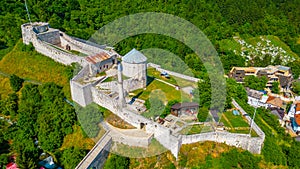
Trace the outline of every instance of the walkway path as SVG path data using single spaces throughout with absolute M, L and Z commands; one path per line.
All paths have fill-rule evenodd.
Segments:
M 173 87 L 176 88 L 176 86 L 163 80 L 156 78 L 154 79 L 158 81 L 159 81 Z
M 115 127 L 108 123 L 104 121 L 100 123 L 101 124 L 105 130 L 110 131 L 109 134 L 110 137 L 112 137 L 113 141 L 120 142 L 127 145 L 131 146 L 146 147 L 148 146 L 150 142 L 149 141 L 153 136 L 153 134 L 146 133 L 144 130 L 138 129 L 122 129 Z
M 105 150 L 105 147 L 112 142 L 112 138 L 109 135 L 109 131 L 104 134 L 104 135 L 96 144 L 93 148 L 82 160 L 77 166 L 75 169 L 88 169 L 88 168 L 93 162 L 102 151 Z

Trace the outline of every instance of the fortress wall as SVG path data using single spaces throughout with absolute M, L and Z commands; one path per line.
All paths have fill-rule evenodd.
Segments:
M 248 134 L 241 134 L 225 132 L 211 132 L 207 133 L 203 133 L 192 135 L 182 135 L 182 144 L 189 144 L 199 142 L 208 141 L 212 141 L 221 143 L 225 143 L 225 144 L 237 147 L 242 148 L 249 151 L 253 153 L 260 154 L 261 152 L 261 148 L 263 143 L 263 139 L 259 137 L 251 137 L 250 138 Z
M 68 44 L 71 48 L 71 50 L 75 50 L 85 54 L 92 55 L 94 55 L 101 52 L 106 52 L 107 54 L 107 51 L 103 49 L 107 46 L 102 46 L 88 42 L 84 40 L 68 36 L 68 35 L 62 32 L 59 33 L 63 36 L 60 36 L 61 44 L 62 46 L 66 46 Z
M 78 81 L 79 79 L 83 79 L 85 76 L 89 74 L 89 67 L 88 66 L 84 66 L 79 72 L 79 73 L 72 78 L 73 81 Z
M 135 127 L 140 128 L 142 122 L 145 126 L 145 131 L 148 133 L 153 133 L 155 138 L 166 148 L 170 150 L 175 157 L 177 157 L 181 144 L 181 139 L 177 137 L 172 135 L 170 130 L 166 127 L 162 126 L 157 123 L 150 120 L 125 108 L 121 111 L 119 108 L 117 100 L 115 100 L 111 98 L 107 95 L 97 90 L 96 88 L 92 87 L 93 98 L 95 103 L 108 109 L 121 118 Z M 133 143 L 137 144 L 137 141 Z M 120 142 L 123 140 L 119 140 Z
M 22 26 L 21 24 L 22 35 L 22 39 L 24 44 L 29 45 L 31 41 L 34 34 L 34 32 L 32 30 L 32 26 L 29 24 L 23 24 Z
M 110 90 L 114 92 L 118 92 L 118 86 L 117 81 L 111 81 L 109 82 L 104 82 L 100 84 L 99 83 L 99 87 L 103 88 L 101 89 L 106 89 Z
M 111 136 L 114 142 L 116 142 L 124 144 L 131 146 L 134 146 L 147 148 L 149 145 L 153 136 L 145 137 L 137 137 L 125 135 L 125 134 L 113 131 L 110 132 L 115 134 L 112 134 Z
M 60 39 L 59 30 L 55 30 L 51 29 L 53 30 L 37 34 L 38 39 L 39 39 L 48 43 L 53 44 L 55 45 L 60 44 Z
M 83 106 L 83 107 L 93 102 L 91 90 L 92 85 L 90 84 L 82 85 L 75 81 L 71 81 L 71 91 L 72 99 L 81 106 Z
M 49 57 L 58 62 L 66 65 L 70 65 L 75 62 L 79 63 L 79 64 L 83 65 L 84 61 L 83 62 L 83 58 L 77 56 L 72 54 L 70 54 L 61 50 L 57 49 L 42 41 L 38 39 L 36 39 L 32 41 L 36 51 L 40 53 Z
M 80 79 L 83 79 L 84 77 L 88 72 L 88 66 L 85 66 L 77 75 L 73 77 L 74 78 L 70 81 L 71 95 L 73 100 L 77 103 L 82 106 L 85 106 L 93 102 L 91 90 L 92 86 L 92 84 L 81 84 L 78 82 L 76 82 Z
M 196 82 L 200 81 L 200 79 L 193 77 L 182 74 L 175 72 L 164 69 L 162 69 L 160 65 L 155 64 L 151 63 L 148 63 L 148 66 L 155 68 L 157 71 L 169 73 L 167 74 L 180 78 L 184 79 L 189 81 Z

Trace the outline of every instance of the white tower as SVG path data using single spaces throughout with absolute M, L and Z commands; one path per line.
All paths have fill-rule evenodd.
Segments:
M 121 63 L 118 63 L 118 75 L 117 73 L 118 78 L 118 82 L 119 98 L 119 105 L 121 109 L 125 106 L 125 102 L 124 91 L 123 86 L 122 71 L 122 67 Z

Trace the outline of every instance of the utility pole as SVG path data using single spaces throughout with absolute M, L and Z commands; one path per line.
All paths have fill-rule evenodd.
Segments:
M 25 5 L 28 17 L 28 18 L 30 22 L 31 25 L 32 23 L 30 17 L 29 10 L 28 9 L 26 0 L 25 1 Z

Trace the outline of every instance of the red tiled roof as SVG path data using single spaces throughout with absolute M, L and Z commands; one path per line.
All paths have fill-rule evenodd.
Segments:
M 296 112 L 299 111 L 300 111 L 300 103 L 297 103 L 296 106 Z
M 93 56 L 89 56 L 85 58 L 88 62 L 95 64 L 104 60 L 106 60 L 110 58 L 110 55 L 104 52 L 100 52 L 102 53 L 99 53 Z
M 283 106 L 283 102 L 279 97 L 269 96 L 269 97 L 266 102 L 266 103 L 271 104 L 277 107 L 282 107 Z
M 6 165 L 6 169 L 18 169 L 17 164 L 14 163 L 12 162 Z
M 295 114 L 294 117 L 296 122 L 299 127 L 300 125 L 300 114 Z

